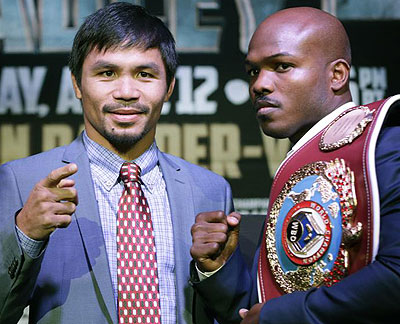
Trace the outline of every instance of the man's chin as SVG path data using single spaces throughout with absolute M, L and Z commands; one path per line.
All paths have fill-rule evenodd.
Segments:
M 264 135 L 278 139 L 282 139 L 287 138 L 290 136 L 289 132 L 285 131 L 286 130 L 274 128 L 269 125 L 268 126 L 262 123 L 260 123 L 260 125 L 261 129 L 264 134 Z
M 113 132 L 105 134 L 105 137 L 109 143 L 119 151 L 124 152 L 128 150 L 133 146 L 136 144 L 143 138 L 144 134 L 130 134 L 126 132 Z

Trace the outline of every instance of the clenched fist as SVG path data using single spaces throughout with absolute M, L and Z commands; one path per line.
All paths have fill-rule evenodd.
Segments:
M 190 251 L 192 256 L 196 263 L 199 270 L 205 272 L 210 272 L 215 270 L 222 266 L 225 263 L 236 248 L 239 240 L 239 225 L 241 217 L 239 213 L 234 212 L 228 215 L 221 211 L 199 213 L 196 217 L 195 224 L 193 225 L 191 230 L 193 243 Z

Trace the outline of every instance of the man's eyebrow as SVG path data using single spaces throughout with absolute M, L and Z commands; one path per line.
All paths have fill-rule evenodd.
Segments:
M 291 57 L 295 56 L 293 55 L 288 52 L 281 52 L 263 58 L 263 61 L 265 61 L 277 58 L 284 57 Z M 246 55 L 245 64 L 250 65 L 254 65 L 254 63 L 252 63 L 247 57 Z
M 148 63 L 139 65 L 134 69 L 140 70 L 144 70 L 149 69 L 155 71 L 156 73 L 160 73 L 161 71 L 161 69 L 159 65 L 155 63 L 151 62 Z
M 98 71 L 96 70 L 111 69 L 118 69 L 119 67 L 118 65 L 104 60 L 98 60 L 91 66 L 91 70 Z M 144 70 L 148 69 L 152 70 L 157 73 L 161 73 L 161 69 L 159 65 L 155 63 L 151 62 L 143 64 L 134 67 L 135 70 Z
M 102 60 L 98 60 L 91 66 L 91 70 L 111 69 L 114 69 L 118 67 L 116 64 L 111 63 L 107 61 Z

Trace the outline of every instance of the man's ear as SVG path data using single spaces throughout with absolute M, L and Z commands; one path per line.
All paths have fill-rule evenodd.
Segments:
M 80 100 L 82 99 L 82 94 L 80 88 L 74 75 L 71 72 L 71 77 L 72 81 L 75 94 L 76 98 Z
M 338 92 L 347 91 L 348 90 L 348 86 L 350 71 L 350 66 L 347 61 L 343 59 L 339 59 L 334 61 L 331 63 L 331 71 L 332 75 L 331 82 L 331 88 L 334 92 Z
M 175 79 L 174 77 L 171 81 L 164 99 L 164 102 L 167 102 L 171 96 L 173 92 L 175 84 Z

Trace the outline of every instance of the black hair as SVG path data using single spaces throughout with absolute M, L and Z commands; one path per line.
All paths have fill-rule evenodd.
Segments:
M 167 80 L 167 84 L 170 84 L 175 74 L 177 66 L 177 56 L 174 39 L 171 33 L 162 21 L 158 18 L 148 13 L 143 7 L 124 2 L 116 2 L 108 5 L 87 17 L 75 36 L 69 59 L 69 67 L 79 86 L 81 85 L 82 68 L 84 60 L 91 50 L 95 48 L 100 51 L 117 48 L 126 48 L 137 47 L 144 50 L 155 48 L 159 49 L 166 69 Z

